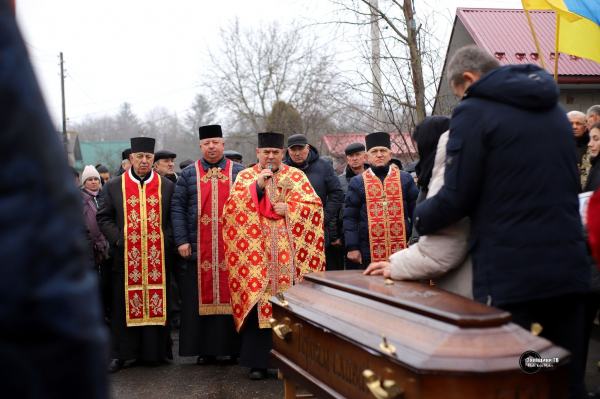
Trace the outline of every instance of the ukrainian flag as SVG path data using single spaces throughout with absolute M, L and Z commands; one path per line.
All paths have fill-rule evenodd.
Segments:
M 600 0 L 522 0 L 524 10 L 552 10 L 556 12 L 557 16 L 557 35 L 558 51 L 568 54 L 592 60 L 600 63 Z

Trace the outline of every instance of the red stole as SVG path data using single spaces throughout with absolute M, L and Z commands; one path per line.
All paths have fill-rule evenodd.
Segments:
M 200 159 L 195 164 L 196 169 L 198 205 L 197 247 L 199 315 L 232 314 L 228 281 L 228 273 L 225 263 L 225 253 L 222 232 L 223 227 L 222 218 L 223 207 L 229 195 L 233 180 L 233 163 L 228 159 L 224 171 L 215 167 L 204 171 Z
M 125 290 L 126 322 L 128 327 L 156 325 L 162 326 L 166 324 L 166 292 L 165 269 L 164 238 L 162 228 L 162 216 L 161 180 L 158 174 L 153 171 L 149 180 L 142 185 L 131 177 L 131 172 L 127 171 L 122 177 L 123 206 L 125 218 L 124 229 L 124 238 Z
M 397 168 L 390 166 L 390 171 L 384 180 L 383 185 L 379 177 L 374 174 L 370 168 L 362 174 L 364 180 L 368 221 L 371 262 L 388 261 L 390 255 L 406 248 L 406 240 L 402 190 L 400 172 Z

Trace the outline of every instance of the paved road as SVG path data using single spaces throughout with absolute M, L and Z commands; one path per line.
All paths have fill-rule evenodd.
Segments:
M 270 375 L 268 379 L 260 381 L 252 381 L 247 378 L 249 369 L 230 364 L 225 360 L 210 366 L 196 366 L 196 358 L 181 358 L 177 356 L 178 350 L 178 331 L 173 333 L 174 341 L 174 359 L 172 363 L 152 368 L 131 366 L 127 366 L 119 372 L 109 377 L 111 398 L 135 399 L 133 398 L 148 399 L 188 398 L 235 399 L 239 398 L 248 399 L 255 398 L 260 399 L 274 398 L 283 399 L 283 383 L 275 374 Z M 589 390 L 593 389 L 600 385 L 600 373 L 596 365 L 600 360 L 600 327 L 595 325 L 591 341 L 586 373 L 586 384 Z
M 178 357 L 179 346 L 178 331 L 173 331 L 174 344 L 173 349 L 174 358 L 172 363 L 155 367 L 131 366 L 126 365 L 122 370 L 109 376 L 111 398 L 142 399 L 192 398 L 231 399 L 237 398 L 252 399 L 275 398 L 282 399 L 284 395 L 283 386 L 283 381 L 278 379 L 276 373 L 269 376 L 266 380 L 252 381 L 247 378 L 249 369 L 232 364 L 227 360 L 218 360 L 217 364 L 206 366 L 197 366 L 195 357 Z

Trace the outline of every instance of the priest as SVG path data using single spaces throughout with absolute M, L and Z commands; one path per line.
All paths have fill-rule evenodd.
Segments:
M 178 180 L 172 202 L 173 225 L 175 240 L 179 253 L 187 262 L 181 287 L 182 299 L 179 356 L 198 356 L 197 365 L 213 364 L 217 357 L 229 356 L 234 361 L 240 354 L 241 340 L 235 328 L 230 300 L 227 270 L 225 266 L 225 253 L 221 219 L 225 202 L 229 196 L 231 188 L 239 172 L 244 169 L 243 165 L 235 163 L 223 156 L 225 146 L 221 126 L 217 125 L 201 126 L 199 131 L 201 159 L 183 170 Z
M 390 134 L 383 132 L 376 132 L 366 136 L 366 161 L 370 166 L 363 173 L 352 178 L 349 183 L 345 201 L 343 223 L 346 247 L 348 251 L 346 269 L 365 269 L 372 262 L 389 261 L 389 255 L 406 248 L 407 234 L 412 228 L 410 224 L 418 195 L 418 190 L 411 175 L 390 164 L 392 157 Z
M 131 168 L 121 175 L 106 182 L 105 198 L 97 214 L 98 225 L 109 243 L 117 248 L 113 272 L 113 308 L 111 330 L 111 359 L 108 372 L 117 372 L 126 360 L 135 359 L 146 365 L 156 366 L 167 358 L 168 343 L 167 314 L 167 261 L 173 245 L 170 216 L 170 203 L 174 188 L 173 183 L 152 170 L 155 140 L 147 137 L 131 138 Z
M 325 270 L 324 237 L 324 219 L 322 202 L 303 172 L 298 169 L 282 164 L 284 153 L 284 134 L 267 132 L 258 134 L 257 165 L 241 171 L 223 212 L 223 232 L 226 244 L 225 257 L 228 271 L 233 315 L 237 330 L 242 333 L 242 346 L 239 366 L 250 367 L 249 379 L 264 379 L 267 375 L 267 369 L 273 368 L 269 360 L 269 353 L 273 345 L 269 320 L 272 316 L 272 308 L 268 300 L 277 293 L 284 291 L 303 279 L 305 274 Z

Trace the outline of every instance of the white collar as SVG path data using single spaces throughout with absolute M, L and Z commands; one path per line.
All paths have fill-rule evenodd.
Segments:
M 392 170 L 392 167 L 390 163 L 389 167 L 389 171 L 388 169 L 387 175 L 390 175 Z M 370 171 L 371 175 L 376 176 L 372 169 L 371 168 L 370 166 L 368 170 Z
M 131 169 L 132 171 L 132 167 L 128 169 L 128 173 L 131 180 L 138 184 L 140 184 L 140 180 L 136 179 L 133 175 Z M 151 176 L 146 180 L 143 182 L 146 184 L 150 183 L 154 177 L 155 173 L 154 170 L 151 170 Z

